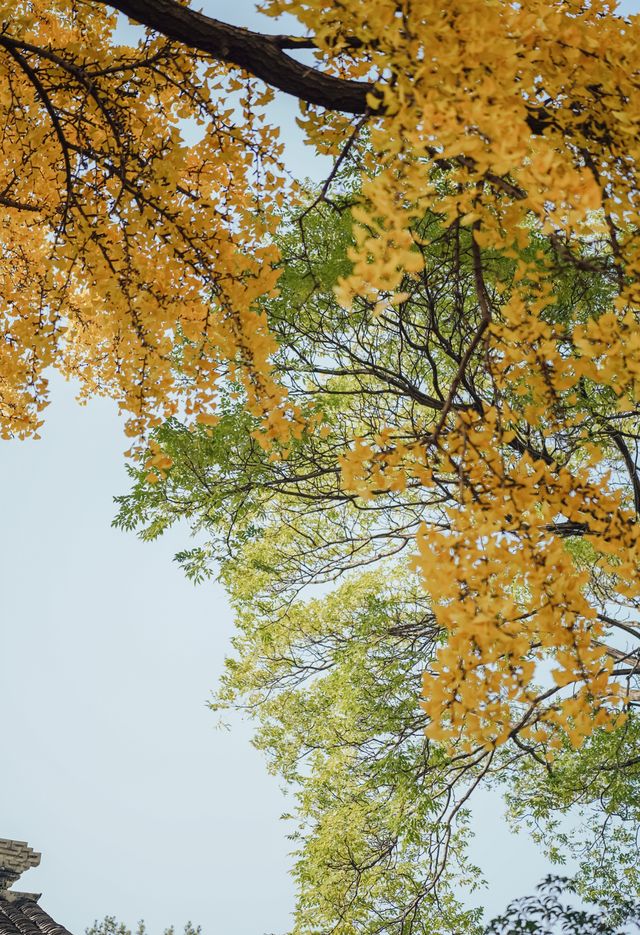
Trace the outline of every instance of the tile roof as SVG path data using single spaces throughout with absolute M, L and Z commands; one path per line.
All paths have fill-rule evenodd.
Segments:
M 37 866 L 40 862 L 40 854 L 36 852 L 24 842 L 0 839 L 0 935 L 70 935 L 67 929 L 55 922 L 38 904 L 39 894 L 16 892 L 10 888 L 28 868 Z
M 70 935 L 67 929 L 55 922 L 37 903 L 32 895 L 15 894 L 17 895 L 8 897 L 0 895 L 0 935 Z

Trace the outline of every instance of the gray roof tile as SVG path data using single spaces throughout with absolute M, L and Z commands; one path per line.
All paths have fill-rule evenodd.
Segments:
M 12 891 L 10 887 L 16 882 L 24 871 L 39 864 L 41 856 L 24 842 L 0 839 L 0 935 L 71 935 L 68 930 L 54 921 L 38 904 L 39 895 Z

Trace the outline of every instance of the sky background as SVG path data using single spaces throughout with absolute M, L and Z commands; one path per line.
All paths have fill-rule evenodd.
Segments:
M 236 719 L 230 731 L 219 728 L 206 703 L 220 673 L 234 623 L 223 592 L 215 583 L 191 586 L 172 558 L 186 543 L 186 530 L 174 530 L 152 545 L 111 527 L 114 495 L 128 491 L 123 452 L 128 445 L 113 403 L 99 400 L 82 407 L 75 402 L 73 387 L 56 378 L 41 441 L 0 442 L 0 584 L 2 599 L 0 630 L 0 709 L 3 713 L 0 770 L 0 837 L 26 840 L 43 854 L 41 867 L 24 874 L 20 887 L 43 892 L 42 906 L 76 935 L 107 913 L 131 924 L 144 917 L 152 935 L 190 920 L 203 926 L 204 935 L 259 935 L 287 930 L 293 905 L 287 825 L 278 818 L 290 805 L 250 742 L 251 726 Z M 491 885 L 478 899 L 490 915 L 501 910 L 510 898 L 529 892 L 550 868 L 526 837 L 509 833 L 496 795 L 476 797 L 474 858 L 485 868 Z M 280 97 L 273 113 L 283 125 L 291 167 L 300 175 L 319 176 L 321 168 L 301 143 L 294 124 L 295 106 Z M 262 25 L 248 0 L 203 4 L 203 12 L 257 29 Z M 623 8 L 638 11 L 639 0 Z

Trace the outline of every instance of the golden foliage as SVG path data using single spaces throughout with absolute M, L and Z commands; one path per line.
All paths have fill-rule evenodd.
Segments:
M 207 72 L 197 58 L 159 38 L 148 36 L 135 48 L 116 44 L 116 15 L 97 4 L 59 2 L 0 4 L 4 26 L 0 40 L 0 111 L 3 130 L 0 159 L 2 336 L 3 350 L 0 362 L 0 421 L 3 437 L 23 436 L 37 430 L 47 391 L 46 369 L 51 366 L 81 380 L 82 394 L 109 393 L 129 416 L 128 431 L 134 437 L 182 407 L 206 419 L 215 402 L 216 379 L 222 370 L 243 375 L 254 411 L 279 412 L 283 393 L 269 377 L 268 357 L 274 347 L 264 319 L 252 309 L 254 299 L 275 287 L 277 253 L 267 237 L 274 227 L 270 209 L 284 182 L 276 134 L 255 117 L 266 94 L 243 82 L 241 94 L 231 97 L 237 81 L 222 64 L 207 63 Z M 186 146 L 179 128 L 190 120 L 201 135 L 197 143 Z M 277 433 L 277 418 L 268 416 L 269 430 Z
M 476 247 L 476 283 L 483 318 L 470 350 L 482 347 L 488 376 L 504 394 L 499 408 L 487 410 L 470 400 L 468 412 L 449 413 L 459 384 L 455 381 L 444 412 L 421 443 L 381 443 L 379 455 L 358 441 L 342 462 L 348 488 L 368 498 L 373 490 L 399 490 L 412 475 L 429 487 L 434 468 L 458 478 L 458 497 L 445 531 L 426 524 L 420 533 L 416 561 L 448 637 L 424 683 L 424 706 L 431 718 L 430 736 L 465 743 L 500 744 L 517 730 L 524 739 L 550 738 L 550 748 L 561 742 L 557 726 L 576 744 L 596 726 L 615 724 L 623 693 L 601 641 L 605 631 L 596 604 L 584 595 L 589 574 L 577 568 L 558 531 L 558 523 L 579 524 L 600 565 L 615 564 L 612 598 L 631 609 L 638 594 L 638 530 L 635 512 L 598 468 L 599 453 L 585 431 L 582 464 L 535 460 L 525 450 L 505 456 L 517 419 L 547 433 L 576 427 L 570 402 L 587 381 L 613 390 L 621 411 L 638 412 L 638 133 L 640 102 L 635 52 L 640 34 L 638 17 L 623 21 L 610 3 L 547 2 L 396 2 L 340 4 L 339 12 L 321 2 L 275 1 L 269 9 L 292 11 L 313 29 L 327 55 L 342 48 L 346 62 L 355 37 L 368 51 L 346 75 L 384 75 L 371 106 L 385 112 L 371 127 L 372 163 L 365 175 L 353 274 L 341 284 L 339 296 L 344 303 L 398 289 L 407 271 L 421 272 L 415 230 L 425 209 L 438 212 L 446 224 L 471 226 Z M 553 323 L 552 270 L 540 255 L 524 261 L 522 250 L 532 229 L 547 237 L 566 264 L 585 264 L 584 243 L 610 257 L 616 292 L 610 312 L 581 324 Z M 507 303 L 500 303 L 485 281 L 481 250 L 518 259 L 519 267 Z M 534 678 L 547 658 L 555 660 L 554 687 L 542 695 Z M 315 114 L 308 116 L 308 131 L 326 142 L 326 119 Z M 517 413 L 505 402 L 506 390 L 521 385 Z M 402 426 L 392 426 L 389 437 L 407 437 Z M 446 167 L 446 185 L 436 169 Z
M 588 382 L 613 393 L 622 412 L 637 413 L 640 364 L 638 326 L 640 251 L 637 169 L 640 159 L 639 20 L 622 20 L 609 2 L 469 0 L 342 0 L 267 0 L 267 13 L 289 12 L 310 30 L 325 68 L 345 78 L 375 80 L 368 117 L 357 125 L 346 115 L 306 109 L 301 122 L 316 150 L 339 158 L 347 140 L 367 128 L 369 145 L 361 151 L 362 191 L 352 273 L 338 288 L 344 305 L 398 291 L 407 272 L 419 277 L 423 263 L 416 231 L 426 210 L 472 230 L 480 323 L 441 412 L 419 441 L 379 441 L 384 458 L 358 440 L 342 459 L 345 483 L 361 496 L 402 489 L 410 477 L 429 487 L 435 468 L 457 478 L 457 502 L 446 529 L 423 527 L 416 557 L 439 622 L 449 635 L 424 683 L 433 737 L 499 745 L 517 728 L 532 739 L 561 727 L 576 744 L 598 724 L 614 724 L 623 697 L 601 642 L 604 630 L 597 606 L 585 595 L 586 572 L 577 567 L 557 530 L 560 522 L 579 525 L 623 606 L 638 598 L 638 536 L 635 512 L 598 467 L 598 446 L 585 432 L 582 460 L 540 459 L 508 446 L 518 419 L 543 432 L 579 428 L 570 401 Z M 284 185 L 277 134 L 262 121 L 261 106 L 268 94 L 209 57 L 199 57 L 150 34 L 136 49 L 114 44 L 115 18 L 102 4 L 1 3 L 0 64 L 3 342 L 0 366 L 0 420 L 4 437 L 33 433 L 46 400 L 46 368 L 80 377 L 83 394 L 108 393 L 130 414 L 129 431 L 135 437 L 181 406 L 204 422 L 215 421 L 216 380 L 223 374 L 244 382 L 251 411 L 264 419 L 263 445 L 300 431 L 300 417 L 269 373 L 273 342 L 255 301 L 275 288 L 277 253 L 271 242 Z M 565 265 L 589 265 L 588 243 L 609 260 L 616 289 L 610 312 L 582 323 L 554 319 L 553 269 L 542 256 L 522 258 L 530 230 L 545 236 Z M 464 367 L 480 352 L 500 405 L 455 407 L 464 385 Z M 519 269 L 504 303 L 486 283 L 482 251 L 517 260 Z M 533 684 L 539 663 L 553 657 L 555 687 L 543 698 Z M 200 124 L 201 141 L 187 147 L 179 131 L 184 119 Z M 161 452 L 151 453 L 149 480 L 171 466 Z M 403 437 L 403 426 L 389 426 L 389 439 Z

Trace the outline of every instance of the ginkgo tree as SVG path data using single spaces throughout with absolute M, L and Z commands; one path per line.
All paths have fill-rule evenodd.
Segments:
M 141 447 L 147 430 L 175 413 L 213 425 L 222 384 L 240 386 L 257 444 L 283 463 L 304 434 L 322 432 L 322 411 L 301 408 L 271 366 L 278 349 L 262 303 L 277 290 L 279 253 L 274 240 L 284 199 L 306 211 L 304 193 L 286 180 L 278 134 L 264 119 L 263 108 L 276 89 L 301 99 L 301 126 L 314 150 L 335 159 L 317 202 L 330 204 L 340 170 L 350 164 L 357 173 L 349 265 L 334 291 L 348 321 L 356 323 L 364 307 L 383 323 L 401 316 L 424 275 L 431 248 L 443 237 L 464 237 L 470 287 L 456 298 L 458 329 L 442 380 L 438 360 L 405 412 L 389 406 L 374 435 L 355 427 L 332 454 L 346 495 L 365 503 L 408 489 L 432 503 L 445 489 L 443 521 L 434 523 L 426 509 L 417 528 L 417 564 L 444 640 L 426 671 L 423 688 L 430 738 L 460 749 L 494 751 L 514 737 L 552 757 L 567 737 L 576 747 L 597 728 L 617 729 L 633 696 L 637 658 L 606 644 L 610 626 L 635 638 L 637 631 L 640 491 L 634 457 L 640 342 L 638 334 L 638 19 L 620 17 L 608 0 L 485 0 L 481 2 L 266 0 L 264 13 L 292 15 L 301 25 L 297 36 L 258 34 L 219 23 L 173 0 L 111 2 L 1 3 L 3 340 L 0 367 L 0 416 L 5 437 L 35 432 L 46 400 L 46 371 L 51 365 L 80 379 L 83 394 L 109 393 L 130 416 L 128 431 Z M 606 282 L 606 302 L 582 303 L 579 314 L 565 314 L 557 286 L 570 273 Z M 148 29 L 136 47 L 119 45 L 114 33 L 118 10 Z M 435 329 L 405 336 L 428 359 Z M 170 454 L 154 451 L 149 480 L 171 470 Z M 185 119 L 201 125 L 201 139 L 189 146 L 180 135 Z M 554 683 L 545 697 L 538 689 L 538 676 L 551 657 Z M 567 548 L 567 530 L 579 535 L 583 551 Z M 316 56 L 313 68 L 294 57 L 301 48 Z M 585 397 L 593 401 L 592 418 L 585 418 Z

